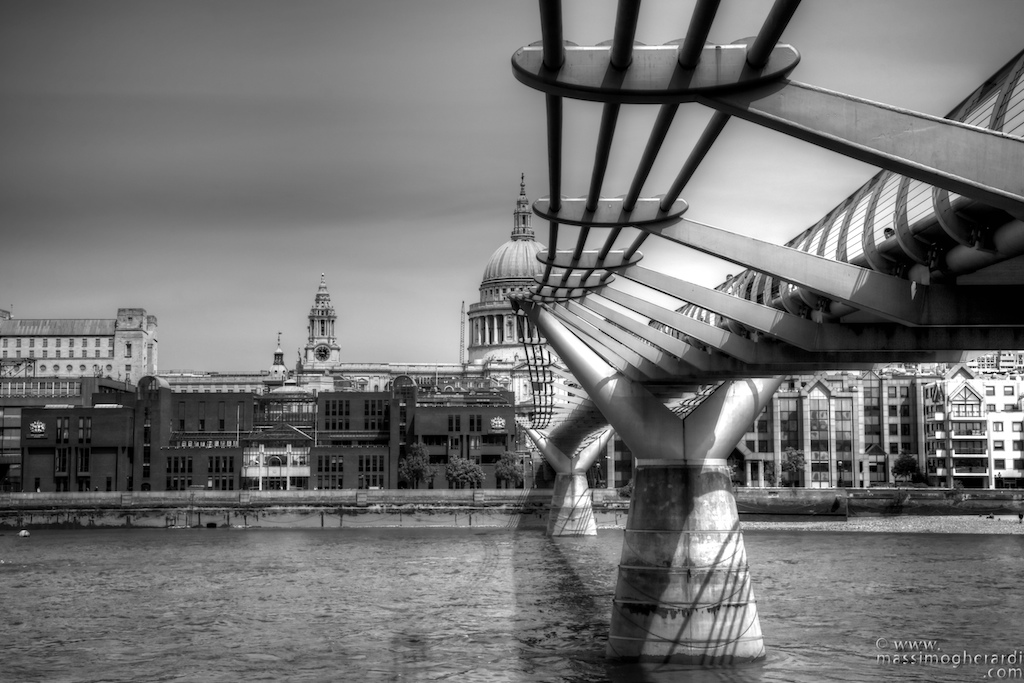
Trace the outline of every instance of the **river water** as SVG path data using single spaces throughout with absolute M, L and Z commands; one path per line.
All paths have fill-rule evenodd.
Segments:
M 768 655 L 762 664 L 729 669 L 685 670 L 667 666 L 614 665 L 605 661 L 604 652 L 622 530 L 601 530 L 597 538 L 551 539 L 538 530 L 418 529 L 224 529 L 123 529 L 37 530 L 26 540 L 7 530 L 0 537 L 0 681 L 514 681 L 518 682 L 665 681 L 721 682 L 956 681 L 1019 679 L 1024 645 L 1024 536 L 911 534 L 755 530 L 744 533 Z M 935 641 L 933 653 L 942 662 L 886 664 L 877 657 L 896 654 L 900 641 Z

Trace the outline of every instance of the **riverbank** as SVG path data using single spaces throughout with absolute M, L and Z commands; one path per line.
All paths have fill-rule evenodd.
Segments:
M 743 531 L 770 530 L 791 530 L 837 532 L 924 533 L 957 534 L 1001 534 L 1024 535 L 1024 526 L 1015 515 L 974 516 L 964 515 L 918 516 L 901 515 L 897 516 L 882 516 L 814 521 L 787 521 L 783 519 L 776 521 L 740 521 Z
M 348 490 L 306 491 L 211 491 L 36 493 L 0 493 L 0 528 L 93 527 L 367 527 L 465 527 L 546 528 L 552 500 L 552 489 L 508 490 Z M 1024 510 L 1024 490 L 881 489 L 739 489 L 735 491 L 737 510 L 745 529 L 773 528 L 821 530 L 958 533 L 1024 533 L 1024 525 L 1013 525 Z M 598 528 L 620 528 L 626 525 L 630 501 L 609 488 L 591 490 L 594 517 Z

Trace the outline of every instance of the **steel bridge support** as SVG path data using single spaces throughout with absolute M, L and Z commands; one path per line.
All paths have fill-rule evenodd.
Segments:
M 605 430 L 599 437 L 584 447 L 576 458 L 568 456 L 547 436 L 535 429 L 527 428 L 526 432 L 556 473 L 556 477 L 546 533 L 550 536 L 593 536 L 597 534 L 596 521 L 594 517 L 591 491 L 588 484 L 586 473 L 606 447 L 614 432 L 611 428 Z
M 525 304 L 524 309 L 593 401 L 635 456 L 634 486 L 619 567 L 607 652 L 611 659 L 669 662 L 708 666 L 754 661 L 766 655 L 726 458 L 781 383 L 779 378 L 726 381 L 682 421 L 642 385 L 614 370 L 542 306 Z

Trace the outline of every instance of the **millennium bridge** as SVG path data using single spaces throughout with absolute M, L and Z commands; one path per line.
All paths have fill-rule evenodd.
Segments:
M 965 97 L 945 118 L 903 109 L 791 80 L 801 59 L 796 47 L 780 42 L 799 2 L 776 0 L 755 36 L 724 45 L 706 43 L 720 0 L 698 0 L 683 39 L 655 47 L 636 43 L 640 0 L 620 0 L 607 44 L 580 46 L 566 42 L 560 1 L 539 0 L 541 39 L 516 51 L 511 60 L 515 79 L 544 95 L 549 192 L 532 209 L 550 228 L 535 287 L 514 299 L 534 377 L 536 411 L 525 427 L 558 475 L 549 534 L 594 534 L 585 474 L 614 431 L 635 455 L 634 486 L 611 617 L 608 657 L 714 665 L 756 660 L 764 656 L 764 646 L 726 459 L 787 374 L 833 369 L 868 369 L 883 363 L 956 362 L 972 351 L 1024 348 L 1024 211 L 1024 52 Z M 692 178 L 733 117 L 878 167 L 875 176 L 783 245 L 685 218 L 689 204 L 698 205 L 702 197 L 685 195 Z M 638 124 L 620 111 L 635 106 L 657 107 L 629 186 L 606 188 L 613 141 L 623 127 Z M 563 131 L 575 131 L 566 99 L 601 108 L 589 177 L 564 177 Z M 641 259 L 664 244 L 680 245 L 734 264 L 737 272 L 713 290 L 685 279 L 686 263 L 657 267 Z M 680 155 L 664 144 L 675 121 L 698 109 L 710 110 L 710 120 L 689 152 Z M 657 161 L 679 171 L 667 187 L 648 187 Z M 563 196 L 563 184 L 589 188 L 585 196 Z

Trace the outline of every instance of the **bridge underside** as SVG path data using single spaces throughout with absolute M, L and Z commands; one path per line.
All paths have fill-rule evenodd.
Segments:
M 706 43 L 720 0 L 697 0 L 685 38 L 660 47 L 635 44 L 640 0 L 620 0 L 609 43 L 580 47 L 565 42 L 559 1 L 540 0 L 541 41 L 518 50 L 511 59 L 515 78 L 545 95 L 549 195 L 536 201 L 533 211 L 550 225 L 533 292 L 514 300 L 520 314 L 530 317 L 568 372 L 563 372 L 542 343 L 527 343 L 538 408 L 532 427 L 572 461 L 609 424 L 638 460 L 612 619 L 609 656 L 712 664 L 758 659 L 764 650 L 725 459 L 785 375 L 835 369 L 871 369 L 882 363 L 956 362 L 975 351 L 1024 348 L 1024 308 L 1017 306 L 1024 289 L 1024 52 L 1015 56 L 944 117 L 884 105 L 790 80 L 801 58 L 793 46 L 778 43 L 798 7 L 798 0 L 776 0 L 756 35 L 725 46 Z M 683 197 L 684 190 L 733 117 L 876 166 L 879 172 L 820 219 L 783 244 L 749 236 L 749 226 L 713 226 L 685 217 L 701 197 Z M 563 138 L 566 98 L 601 107 L 586 196 L 563 197 Z M 625 107 L 656 106 L 657 113 L 628 187 L 605 189 L 613 145 Z M 724 260 L 740 270 L 715 288 L 686 280 L 686 263 L 662 257 L 682 247 Z M 684 106 L 711 109 L 710 120 L 689 153 L 678 157 L 663 144 Z M 679 171 L 666 187 L 648 187 L 656 162 Z

